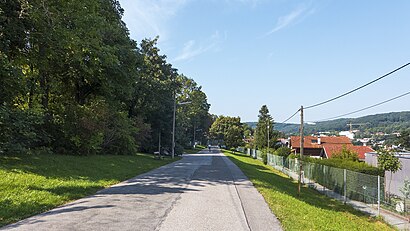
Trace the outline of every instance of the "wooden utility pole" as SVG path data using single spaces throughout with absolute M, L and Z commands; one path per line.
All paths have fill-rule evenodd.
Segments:
M 303 133 L 304 129 L 303 109 L 303 106 L 301 106 L 300 113 L 301 117 L 300 132 L 300 150 L 299 165 L 299 169 L 298 186 L 298 196 L 300 196 L 302 175 L 302 161 L 304 149 L 304 137 Z
M 158 136 L 159 140 L 158 146 L 159 150 L 158 148 L 159 154 L 159 159 L 161 159 L 161 128 L 159 132 L 159 138 Z
M 270 136 L 269 132 L 270 128 L 270 122 L 268 119 L 267 132 L 267 154 L 269 152 L 270 144 Z

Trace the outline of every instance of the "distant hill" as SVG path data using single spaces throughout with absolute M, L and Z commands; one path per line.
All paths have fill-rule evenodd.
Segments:
M 356 124 L 361 124 L 352 128 L 359 129 L 363 131 L 374 132 L 381 132 L 390 133 L 410 128 L 410 111 L 403 112 L 395 112 L 380 114 L 372 115 L 356 118 L 345 118 L 333 120 L 329 121 L 319 122 L 315 124 L 305 124 L 305 133 L 308 134 L 319 132 L 330 131 L 344 131 L 349 130 L 349 126 L 347 124 L 351 123 Z M 275 129 L 280 131 L 286 134 L 294 134 L 298 133 L 299 128 L 298 124 L 279 123 L 275 123 Z M 248 122 L 246 123 L 252 127 L 256 127 L 257 122 Z

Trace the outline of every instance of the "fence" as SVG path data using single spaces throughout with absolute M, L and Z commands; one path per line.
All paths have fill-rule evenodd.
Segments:
M 385 197 L 385 178 L 383 177 L 365 174 L 344 169 L 337 168 L 310 162 L 302 162 L 302 182 L 311 186 L 318 185 L 317 190 L 330 190 L 342 196 L 345 200 L 349 199 L 362 202 L 372 207 L 385 209 L 410 219 L 410 200 L 395 196 Z M 299 172 L 299 160 L 286 158 L 277 155 L 267 154 L 267 164 L 284 173 L 293 178 L 297 179 Z M 262 154 L 259 150 L 247 149 L 240 150 L 256 159 L 262 160 Z

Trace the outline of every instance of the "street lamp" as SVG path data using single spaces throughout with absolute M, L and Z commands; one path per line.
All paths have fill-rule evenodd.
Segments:
M 175 128 L 176 112 L 176 106 L 179 105 L 183 105 L 193 103 L 190 101 L 178 103 L 176 101 L 176 97 L 174 97 L 174 105 L 173 116 L 173 120 L 172 137 L 172 159 L 174 158 L 175 154 Z

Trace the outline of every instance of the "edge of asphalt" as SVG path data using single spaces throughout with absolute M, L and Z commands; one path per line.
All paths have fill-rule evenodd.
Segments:
M 257 190 L 252 183 L 247 177 L 240 169 L 237 165 L 236 165 L 226 156 L 221 152 L 222 157 L 229 169 L 239 197 L 241 201 L 242 207 L 249 226 L 250 230 L 267 230 L 267 227 L 270 227 L 269 230 L 283 230 L 279 221 L 275 215 L 272 212 L 267 203 L 261 194 Z

